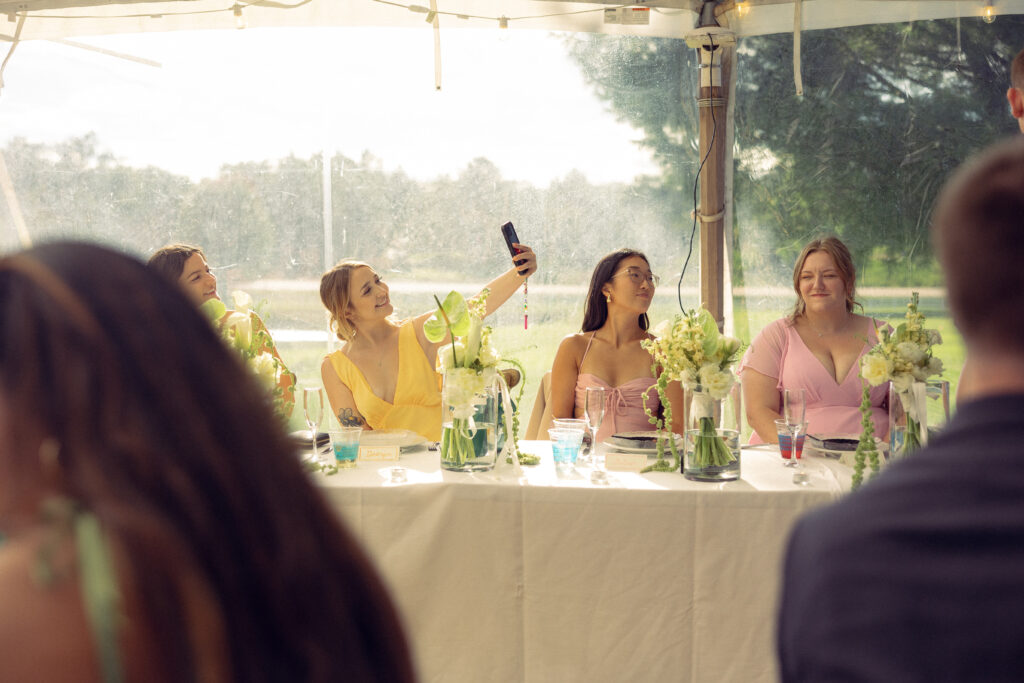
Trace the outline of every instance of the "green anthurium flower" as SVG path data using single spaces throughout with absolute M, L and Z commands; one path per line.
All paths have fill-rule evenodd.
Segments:
M 705 356 L 711 357 L 717 352 L 719 345 L 719 338 L 720 334 L 716 323 L 713 317 L 707 309 L 701 308 L 698 314 L 698 318 L 703 336 L 703 341 L 702 345 Z
M 220 320 L 223 317 L 227 310 L 226 306 L 220 299 L 209 299 L 200 306 L 200 311 L 204 314 L 211 320 L 215 322 Z
M 436 343 L 444 339 L 449 330 L 452 336 L 463 336 L 468 333 L 471 321 L 466 301 L 462 295 L 455 291 L 451 291 L 432 316 L 424 324 L 424 334 L 429 341 Z

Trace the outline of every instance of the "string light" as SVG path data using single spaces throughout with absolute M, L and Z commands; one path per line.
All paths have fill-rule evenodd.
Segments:
M 33 20 L 63 20 L 130 19 L 147 18 L 158 19 L 169 16 L 196 16 L 232 12 L 237 18 L 242 7 L 258 6 L 262 8 L 287 9 L 294 9 L 310 3 L 314 0 L 298 0 L 292 4 L 271 0 L 252 0 L 244 3 L 236 3 L 230 6 L 212 9 L 191 10 L 172 12 L 163 12 L 158 14 L 146 13 L 106 14 L 57 14 L 53 13 L 41 14 L 31 14 Z M 29 10 L 15 13 L 9 13 L 7 17 L 16 16 L 29 16 Z
M 984 22 L 990 24 L 994 22 L 997 15 L 996 10 L 994 6 L 989 4 L 983 8 L 982 13 L 982 18 Z
M 464 20 L 480 20 L 498 22 L 500 28 L 507 28 L 509 21 L 533 20 L 582 14 L 603 13 L 606 8 L 602 8 L 567 11 L 546 14 L 530 15 L 511 17 L 503 16 L 499 17 L 468 14 L 466 13 L 437 10 L 437 15 L 453 17 Z M 406 4 L 389 0 L 371 0 L 377 3 L 405 9 L 417 13 L 426 13 L 432 11 L 422 5 L 414 4 Z M 634 4 L 623 4 L 615 7 L 624 8 L 635 6 Z
M 241 4 L 235 4 L 232 9 L 235 20 L 235 24 L 237 29 L 241 30 L 247 28 L 247 23 L 243 13 Z
M 749 13 L 750 9 L 750 3 L 741 1 L 735 4 L 735 9 L 737 16 L 741 18 L 745 16 Z

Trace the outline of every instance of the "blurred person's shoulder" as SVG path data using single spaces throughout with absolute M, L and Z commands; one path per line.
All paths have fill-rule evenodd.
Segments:
M 79 577 L 68 560 L 74 550 L 71 541 L 54 549 L 47 549 L 49 530 L 42 529 L 23 537 L 0 544 L 0 653 L 0 681 L 46 681 L 56 683 L 71 681 L 86 683 L 99 680 L 98 662 L 86 618 L 79 586 Z

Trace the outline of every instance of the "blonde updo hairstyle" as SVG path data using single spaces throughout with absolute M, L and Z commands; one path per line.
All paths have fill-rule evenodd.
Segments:
M 320 297 L 323 304 L 330 314 L 330 328 L 342 342 L 352 341 L 356 334 L 356 330 L 346 315 L 350 302 L 350 287 L 351 275 L 359 267 L 371 267 L 367 263 L 351 259 L 344 259 L 330 270 L 323 274 L 320 285 Z
M 811 254 L 819 251 L 827 254 L 831 257 L 844 284 L 846 299 L 846 312 L 852 312 L 854 306 L 862 306 L 855 299 L 856 277 L 856 269 L 850 252 L 846 245 L 835 236 L 827 236 L 810 241 L 802 250 L 796 262 L 793 272 L 793 285 L 797 298 L 792 317 L 794 319 L 804 313 L 805 303 L 800 292 L 800 276 L 805 264 L 806 260 Z

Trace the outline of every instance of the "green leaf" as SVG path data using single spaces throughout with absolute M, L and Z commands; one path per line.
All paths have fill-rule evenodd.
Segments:
M 698 320 L 701 326 L 704 338 L 703 345 L 703 351 L 706 356 L 712 356 L 717 351 L 719 344 L 719 331 L 716 323 L 713 317 L 707 309 L 701 308 L 698 314 Z
M 429 341 L 436 343 L 444 339 L 449 330 L 453 337 L 465 336 L 469 330 L 471 321 L 465 298 L 459 293 L 453 290 L 449 293 L 444 301 L 431 317 L 424 324 L 424 334 Z
M 220 299 L 209 299 L 200 306 L 200 311 L 212 321 L 219 321 L 227 311 L 226 306 Z

